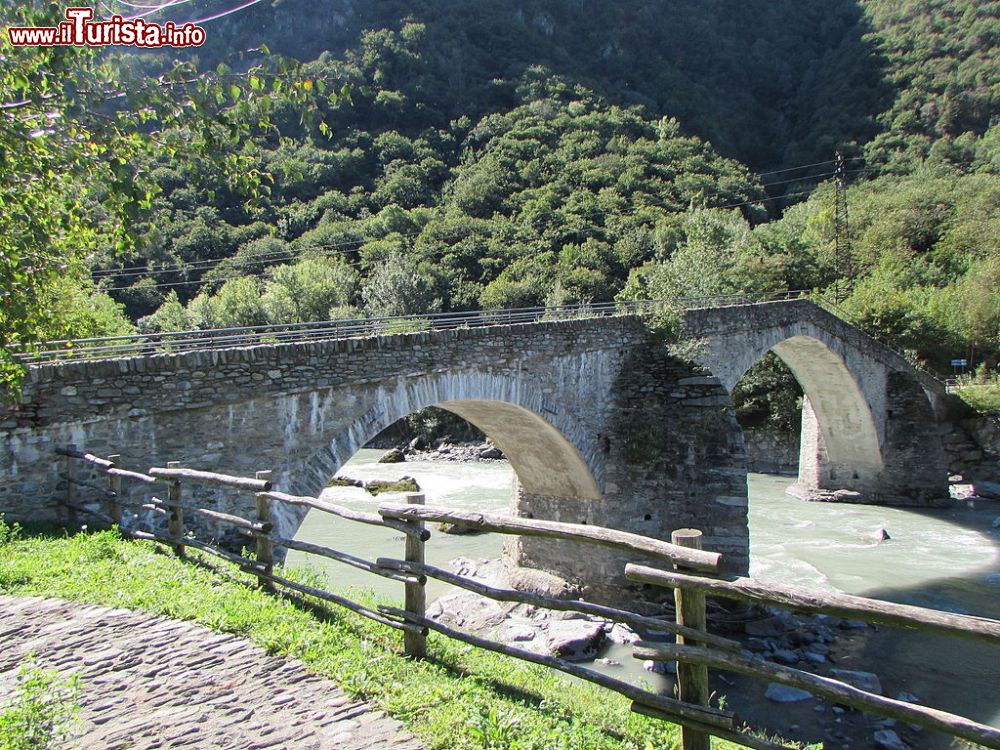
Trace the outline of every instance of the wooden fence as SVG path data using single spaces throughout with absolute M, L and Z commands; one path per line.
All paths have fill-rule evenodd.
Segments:
M 422 494 L 408 494 L 406 504 L 381 503 L 375 513 L 355 510 L 315 498 L 290 495 L 272 490 L 269 471 L 247 478 L 185 468 L 176 463 L 142 472 L 120 469 L 117 456 L 102 458 L 69 447 L 55 449 L 65 458 L 66 504 L 72 514 L 87 513 L 108 524 L 118 525 L 125 536 L 164 543 L 182 558 L 188 546 L 235 563 L 256 577 L 262 587 L 275 592 L 305 594 L 329 602 L 402 632 L 404 652 L 418 659 L 426 655 L 426 638 L 430 630 L 477 647 L 555 669 L 629 697 L 632 711 L 680 724 L 683 750 L 710 750 L 712 735 L 762 750 L 788 747 L 750 733 L 733 712 L 709 705 L 708 668 L 732 671 L 805 690 L 840 705 L 899 720 L 1000 750 L 1000 730 L 941 710 L 891 699 L 836 680 L 744 655 L 739 642 L 707 632 L 705 596 L 717 596 L 813 613 L 819 613 L 1000 643 L 1000 621 L 801 588 L 764 585 L 747 578 L 718 578 L 722 556 L 701 548 L 701 531 L 684 529 L 673 532 L 671 543 L 608 528 L 427 507 Z M 670 570 L 629 563 L 624 572 L 630 581 L 675 589 L 675 622 L 597 604 L 493 587 L 425 563 L 424 548 L 431 535 L 424 525 L 433 520 L 501 534 L 540 536 L 614 548 L 669 566 Z M 426 616 L 424 586 L 430 577 L 496 600 L 595 616 L 648 632 L 675 636 L 676 644 L 638 642 L 633 652 L 636 659 L 677 662 L 677 698 L 657 694 L 555 656 L 544 655 L 453 629 Z M 331 548 L 279 536 L 273 525 L 275 503 L 316 509 L 347 521 L 391 528 L 405 534 L 402 559 L 387 557 L 367 560 Z M 404 584 L 404 607 L 380 606 L 375 610 L 331 592 L 288 579 L 274 570 L 274 550 L 281 546 L 330 559 Z M 201 507 L 184 499 L 183 483 L 219 485 L 256 495 L 256 517 L 251 519 Z M 186 513 L 235 528 L 255 543 L 255 560 L 235 554 L 210 541 L 196 538 L 185 524 Z M 121 491 L 123 480 L 166 485 L 165 500 L 152 495 L 140 502 L 125 499 Z M 125 507 L 160 514 L 166 522 L 143 529 L 121 527 Z M 106 477 L 106 484 L 79 478 L 73 467 L 79 460 Z M 100 501 L 86 506 L 77 501 L 77 487 L 89 488 Z

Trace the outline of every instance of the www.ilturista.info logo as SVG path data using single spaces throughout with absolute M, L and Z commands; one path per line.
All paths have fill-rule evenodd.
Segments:
M 13 46 L 94 46 L 120 45 L 148 48 L 202 46 L 206 37 L 204 29 L 190 22 L 179 26 L 169 21 L 163 24 L 147 22 L 140 18 L 124 18 L 116 14 L 106 21 L 92 21 L 94 14 L 93 8 L 72 7 L 65 10 L 66 21 L 51 27 L 8 27 L 8 39 Z

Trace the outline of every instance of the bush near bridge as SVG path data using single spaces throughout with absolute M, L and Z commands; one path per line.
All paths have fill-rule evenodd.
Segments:
M 398 632 L 341 610 L 329 611 L 318 604 L 267 594 L 256 588 L 254 579 L 231 565 L 189 550 L 190 560 L 181 562 L 152 543 L 126 540 L 114 531 L 70 533 L 56 527 L 16 533 L 0 519 L 0 593 L 51 596 L 116 607 L 145 610 L 159 615 L 195 621 L 215 630 L 243 635 L 270 652 L 290 655 L 406 724 L 432 750 L 648 750 L 678 746 L 679 728 L 629 712 L 627 699 L 592 686 L 576 684 L 548 670 L 470 647 L 433 634 L 429 638 L 429 659 L 417 662 L 403 656 Z M 285 571 L 299 581 L 322 585 L 309 571 Z M 719 750 L 733 750 L 737 746 L 717 740 Z M 352 598 L 373 601 L 362 592 L 352 592 Z

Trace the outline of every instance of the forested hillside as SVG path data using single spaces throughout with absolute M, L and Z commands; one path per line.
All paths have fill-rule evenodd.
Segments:
M 265 128 L 246 93 L 229 126 L 250 134 L 181 158 L 165 149 L 141 151 L 128 164 L 132 177 L 150 189 L 147 204 L 130 225 L 135 245 L 112 244 L 114 216 L 96 208 L 83 262 L 54 280 L 49 298 L 72 301 L 45 332 L 53 336 L 218 327 L 339 317 L 778 289 L 846 289 L 846 313 L 899 339 L 914 358 L 940 367 L 956 355 L 995 366 L 1000 348 L 1000 125 L 1000 1 L 884 0 L 621 0 L 504 0 L 267 0 L 207 23 L 208 41 L 189 61 L 223 81 L 278 52 L 302 61 L 295 89 L 270 84 Z M 847 158 L 851 257 L 835 259 L 833 158 L 839 149 Z M 131 79 L 148 79 L 170 66 L 171 54 L 116 51 L 107 59 Z M 179 118 L 152 135 L 163 144 L 201 138 L 199 127 Z M 179 21 L 216 14 L 219 3 L 200 0 L 160 14 Z M 256 178 L 233 181 L 218 153 L 229 153 Z M 317 117 L 302 118 L 301 89 L 318 98 Z M 347 84 L 350 97 L 329 97 Z

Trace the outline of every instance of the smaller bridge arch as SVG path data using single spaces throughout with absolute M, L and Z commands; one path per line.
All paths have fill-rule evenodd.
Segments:
M 815 304 L 804 300 L 688 311 L 685 329 L 701 343 L 696 360 L 709 369 L 730 394 L 743 375 L 770 350 L 792 370 L 804 393 L 798 486 L 796 494 L 812 494 L 816 491 L 845 489 L 860 492 L 862 501 L 901 504 L 937 503 L 948 497 L 946 464 L 936 427 L 933 394 L 918 372 L 898 355 Z M 917 451 L 914 433 L 923 440 L 923 454 Z M 905 401 L 906 409 L 893 409 L 895 401 Z

